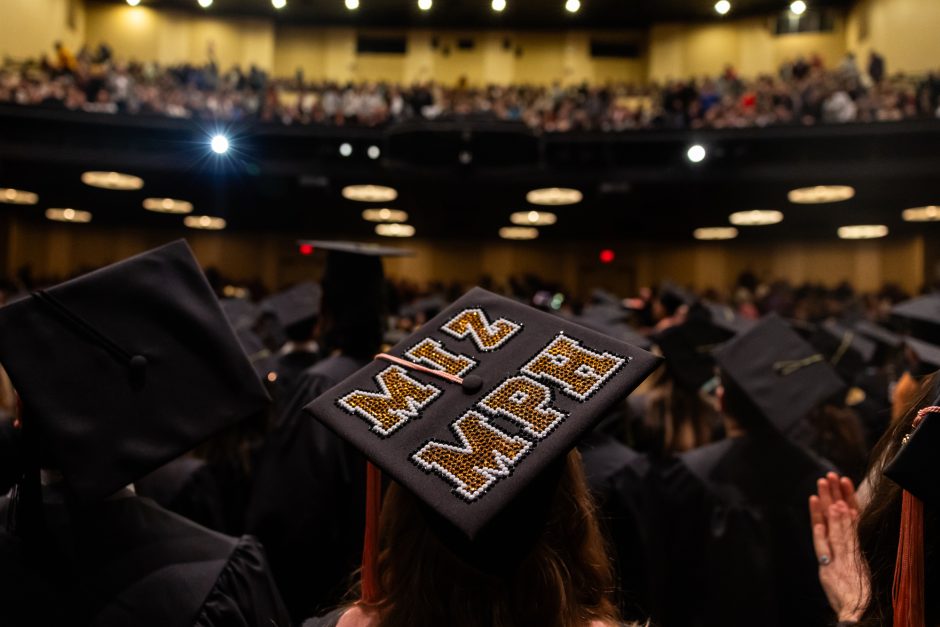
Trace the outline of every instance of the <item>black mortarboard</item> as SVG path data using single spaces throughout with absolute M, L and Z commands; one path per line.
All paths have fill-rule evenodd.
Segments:
M 574 322 L 581 325 L 637 347 L 647 350 L 652 346 L 651 340 L 645 336 L 637 332 L 635 329 L 625 322 L 607 319 L 602 317 L 583 316 L 574 318 Z
M 925 412 L 922 422 L 906 437 L 901 449 L 885 468 L 884 474 L 904 489 L 925 502 L 934 505 L 940 502 L 940 483 L 937 479 L 940 474 L 940 455 L 937 454 L 940 449 L 940 413 Z M 926 396 L 930 406 L 940 406 L 940 377 Z
M 256 323 L 260 315 L 260 311 L 257 305 L 244 298 L 225 298 L 220 301 L 221 308 L 234 330 L 251 329 Z
M 654 339 L 666 360 L 666 365 L 677 382 L 685 389 L 695 392 L 715 376 L 715 365 L 714 352 L 730 339 L 734 333 L 713 323 L 709 320 L 699 316 L 692 316 L 681 324 L 670 327 L 658 333 Z
M 262 303 L 262 309 L 274 315 L 280 325 L 285 329 L 295 324 L 309 320 L 315 317 L 319 314 L 322 295 L 322 291 L 319 285 L 313 282 L 303 282 L 267 298 Z
M 624 398 L 656 368 L 660 359 L 635 347 L 476 287 L 389 351 L 392 361 L 380 357 L 312 402 L 305 408 L 471 539 L 508 506 L 548 467 L 572 449 L 610 407 Z M 429 374 L 415 368 L 420 366 L 450 375 Z
M 917 362 L 917 366 L 912 373 L 916 376 L 924 376 L 940 369 L 940 346 L 939 346 L 910 337 L 905 339 L 905 345 L 913 352 Z
M 860 334 L 890 349 L 899 349 L 903 344 L 903 337 L 881 325 L 865 320 L 860 320 L 854 324 L 855 330 Z
M 269 402 L 210 287 L 185 241 L 180 240 L 61 284 L 0 309 L 0 360 L 23 400 L 23 422 L 37 425 L 44 461 L 59 469 L 71 490 L 82 502 L 102 498 L 198 445 L 218 431 L 262 409 Z
M 919 339 L 940 345 L 940 293 L 935 293 L 914 298 L 895 305 L 892 309 L 892 314 L 908 321 L 911 334 Z
M 690 306 L 696 301 L 696 297 L 685 289 L 671 282 L 667 281 L 662 284 L 659 291 L 658 299 L 671 315 L 682 305 Z
M 363 243 L 339 241 L 306 240 L 299 243 L 327 252 L 325 268 L 321 280 L 322 291 L 321 312 L 328 319 L 322 339 L 326 351 L 340 350 L 350 356 L 361 358 L 371 357 L 381 345 L 384 335 L 382 315 L 385 308 L 385 288 L 382 258 L 386 257 L 411 255 L 413 251 Z
M 238 340 L 244 352 L 256 373 L 261 380 L 270 382 L 270 374 L 277 371 L 277 357 L 264 343 L 259 336 L 250 330 L 244 329 L 236 332 Z
M 714 325 L 727 330 L 734 334 L 738 334 L 747 330 L 754 326 L 755 321 L 744 317 L 739 314 L 727 305 L 706 301 L 702 301 L 698 303 L 703 311 L 707 313 L 710 320 Z
M 827 362 L 824 355 L 804 340 L 779 317 L 773 314 L 764 318 L 748 331 L 734 338 L 716 353 L 716 360 L 723 374 L 747 395 L 748 399 L 777 430 L 785 434 L 819 403 L 834 396 L 846 387 L 838 375 Z
M 821 351 L 827 360 L 846 381 L 852 382 L 876 356 L 877 344 L 853 329 L 832 320 L 828 320 L 817 326 L 817 330 L 810 340 L 813 345 Z

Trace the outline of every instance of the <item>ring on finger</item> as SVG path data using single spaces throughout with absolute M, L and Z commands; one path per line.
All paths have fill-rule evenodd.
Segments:
M 819 565 L 822 566 L 828 566 L 831 562 L 831 558 L 827 555 L 823 555 L 819 556 L 818 561 Z

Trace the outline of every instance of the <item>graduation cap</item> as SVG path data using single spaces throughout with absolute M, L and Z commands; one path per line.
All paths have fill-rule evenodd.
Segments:
M 244 298 L 226 298 L 220 300 L 220 305 L 224 314 L 232 326 L 235 330 L 250 329 L 256 324 L 261 313 L 257 305 Z
M 781 433 L 786 434 L 811 410 L 821 402 L 832 397 L 844 389 L 845 385 L 823 354 L 803 339 L 774 313 L 760 321 L 748 331 L 734 338 L 714 355 L 722 373 L 743 392 L 764 417 Z
M 83 502 L 101 499 L 187 451 L 223 429 L 267 406 L 268 400 L 186 241 L 180 240 L 55 286 L 0 309 L 0 360 L 22 398 L 24 424 L 35 425 L 46 462 L 61 471 L 68 487 Z
M 855 330 L 832 320 L 828 320 L 817 326 L 817 330 L 810 340 L 812 344 L 820 350 L 829 362 L 846 381 L 853 381 L 875 357 L 877 346 L 875 342 L 859 333 Z
M 322 291 L 321 312 L 328 320 L 322 339 L 325 351 L 340 350 L 353 357 L 370 358 L 381 345 L 384 335 L 382 315 L 385 308 L 385 285 L 382 258 L 408 256 L 414 253 L 410 250 L 356 242 L 340 241 L 306 240 L 299 243 L 327 253 L 325 266 L 321 281 Z
M 858 333 L 874 341 L 880 345 L 889 349 L 897 349 L 902 346 L 904 340 L 902 336 L 888 329 L 881 325 L 865 320 L 860 320 L 854 324 L 854 328 Z
M 895 305 L 892 309 L 892 314 L 907 321 L 912 335 L 922 340 L 936 344 L 940 344 L 940 292 L 914 298 Z
M 262 309 L 274 315 L 280 325 L 285 329 L 293 325 L 310 320 L 319 315 L 322 295 L 322 288 L 317 284 L 309 281 L 300 283 L 288 289 L 266 298 L 262 303 Z
M 754 320 L 742 316 L 729 306 L 722 304 L 706 301 L 700 301 L 693 309 L 690 315 L 694 315 L 697 308 L 705 312 L 712 323 L 716 326 L 735 334 L 743 332 L 751 328 L 755 324 Z
M 905 338 L 905 344 L 913 353 L 917 363 L 911 374 L 915 376 L 924 376 L 940 369 L 940 346 L 925 342 L 912 337 Z
M 474 539 L 549 467 L 568 453 L 613 405 L 623 399 L 658 366 L 660 359 L 624 342 L 476 287 L 399 344 L 311 403 L 305 408 L 431 508 L 465 539 Z
M 693 315 L 681 324 L 672 326 L 658 333 L 654 339 L 666 359 L 666 365 L 679 385 L 692 392 L 698 391 L 703 385 L 715 376 L 715 360 L 713 354 L 717 350 L 732 337 L 734 333 L 713 323 L 708 319 Z
M 920 420 L 911 433 L 906 436 L 899 451 L 885 468 L 884 474 L 916 497 L 929 504 L 940 503 L 940 483 L 936 480 L 940 472 L 940 457 L 936 454 L 940 446 L 940 405 L 940 376 L 926 395 L 927 407 L 932 407 L 934 411 L 928 410 L 919 412 Z
M 238 341 L 260 380 L 271 382 L 270 375 L 277 372 L 277 356 L 267 347 L 259 336 L 249 329 L 236 331 Z
M 668 281 L 663 283 L 659 291 L 658 299 L 662 305 L 666 308 L 670 315 L 683 305 L 690 306 L 696 301 L 696 297 L 685 289 L 671 282 Z
M 652 346 L 652 341 L 647 337 L 639 333 L 632 327 L 625 322 L 609 319 L 601 317 L 582 316 L 573 318 L 576 323 L 604 334 L 637 347 L 647 350 Z

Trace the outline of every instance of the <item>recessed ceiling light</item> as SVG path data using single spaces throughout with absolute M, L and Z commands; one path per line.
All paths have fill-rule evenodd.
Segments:
M 873 239 L 885 237 L 888 233 L 888 227 L 884 225 L 851 225 L 847 226 L 839 227 L 837 233 L 839 238 L 844 239 Z
M 940 221 L 940 206 L 927 206 L 905 209 L 902 213 L 903 220 L 910 222 L 921 222 Z
M 526 199 L 530 204 L 546 206 L 557 206 L 575 204 L 579 202 L 583 199 L 583 195 L 578 189 L 568 188 L 553 187 L 549 188 L 542 188 L 533 190 L 527 193 Z
M 339 151 L 340 155 L 344 157 L 348 157 L 352 155 L 353 149 L 352 145 L 347 142 L 342 142 L 339 147 Z
M 693 230 L 693 238 L 700 240 L 726 240 L 736 238 L 738 234 L 738 230 L 733 227 L 704 227 Z
M 175 214 L 187 214 L 193 212 L 193 206 L 191 202 L 170 198 L 148 198 L 143 201 L 143 208 L 153 212 Z
M 198 0 L 198 4 L 203 8 L 207 8 L 211 6 L 213 2 L 213 0 Z
M 492 0 L 491 5 L 492 9 L 497 12 L 501 12 L 506 9 L 507 4 L 506 0 Z
M 221 230 L 225 228 L 227 224 L 226 220 L 219 217 L 204 215 L 197 216 L 186 216 L 184 219 L 184 225 L 190 228 L 206 230 Z
M 565 10 L 571 13 L 575 13 L 579 11 L 581 7 L 581 3 L 580 0 L 566 0 L 565 6 Z
M 807 9 L 807 3 L 803 0 L 794 0 L 790 5 L 790 11 L 795 15 L 802 15 Z
M 812 204 L 827 203 L 843 201 L 853 198 L 855 194 L 855 188 L 845 185 L 819 185 L 809 187 L 799 188 L 792 190 L 788 193 L 788 198 L 791 203 L 798 204 Z
M 87 211 L 77 210 L 70 208 L 48 208 L 45 213 L 47 219 L 55 221 L 81 223 L 86 223 L 90 222 L 92 218 L 92 214 Z
M 141 0 L 127 0 L 127 4 L 133 7 L 135 7 L 139 5 Z
M 360 4 L 359 0 L 345 0 L 345 5 L 348 10 L 354 10 L 358 9 Z
M 699 144 L 694 144 L 687 149 L 686 156 L 689 161 L 693 163 L 700 163 L 706 158 L 707 154 L 705 147 Z
M 429 11 L 432 7 L 432 0 L 418 0 L 417 5 L 419 9 L 423 11 Z
M 738 226 L 755 226 L 776 224 L 782 221 L 784 216 L 782 212 L 774 210 L 751 210 L 732 213 L 729 217 L 731 224 Z
M 731 3 L 727 0 L 719 0 L 714 6 L 714 10 L 720 15 L 726 15 L 731 9 Z
M 412 237 L 415 233 L 415 229 L 412 225 L 397 223 L 390 223 L 386 224 L 377 224 L 375 227 L 376 234 L 387 237 Z
M 36 193 L 10 188 L 0 188 L 0 203 L 16 204 L 21 205 L 34 205 L 38 203 L 38 196 Z
M 366 220 L 372 222 L 406 222 L 408 219 L 408 214 L 406 211 L 386 208 L 378 209 L 367 209 L 362 212 L 362 217 Z
M 508 227 L 502 227 L 499 231 L 499 236 L 504 239 L 517 240 L 529 240 L 537 238 L 539 234 L 538 229 L 533 227 L 513 226 Z
M 515 212 L 510 215 L 510 220 L 512 224 L 520 225 L 539 226 L 548 226 L 556 223 L 557 219 L 556 214 L 549 212 L 531 210 L 533 211 L 523 211 Z
M 381 151 L 379 147 L 375 145 L 370 145 L 367 149 L 367 155 L 369 158 L 374 160 L 379 158 L 381 155 Z
M 83 173 L 81 177 L 82 182 L 90 186 L 112 190 L 138 190 L 142 188 L 144 184 L 143 179 L 133 175 L 110 171 L 89 171 Z
M 355 201 L 364 202 L 390 202 L 395 200 L 398 196 L 397 192 L 394 188 L 386 186 L 366 184 L 367 185 L 350 185 L 343 188 L 341 193 L 344 198 Z
M 274 8 L 279 10 L 284 8 L 286 6 L 287 2 L 286 0 L 270 0 L 272 1 L 272 5 Z

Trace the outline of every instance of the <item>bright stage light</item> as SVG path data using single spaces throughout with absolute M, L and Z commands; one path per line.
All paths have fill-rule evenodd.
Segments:
M 220 155 L 224 154 L 228 151 L 230 146 L 229 141 L 224 135 L 218 134 L 211 137 L 210 146 L 213 152 Z

